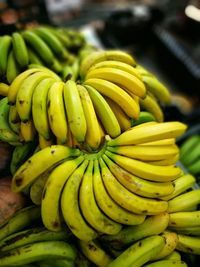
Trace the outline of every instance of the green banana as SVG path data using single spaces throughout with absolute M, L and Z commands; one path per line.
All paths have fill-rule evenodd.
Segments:
M 178 243 L 176 248 L 178 251 L 187 253 L 191 254 L 200 255 L 200 237 L 198 236 L 194 236 L 184 235 L 178 234 Z
M 131 119 L 131 127 L 147 122 L 152 121 L 156 121 L 156 120 L 152 113 L 151 113 L 147 111 L 141 111 L 137 120 L 136 120 L 132 118 Z
M 22 37 L 21 33 L 17 32 L 14 32 L 12 35 L 12 42 L 14 53 L 16 60 L 21 68 L 23 69 L 27 66 L 29 62 L 29 58 L 26 44 L 23 37 Z
M 6 78 L 9 84 L 13 83 L 12 82 L 20 72 L 20 69 L 18 64 L 15 58 L 15 56 L 13 51 L 12 49 L 9 53 L 8 57 L 6 73 Z
M 12 39 L 11 36 L 7 35 L 5 35 L 1 37 L 0 42 L 0 56 L 1 54 L 0 59 L 0 75 L 2 75 L 4 77 L 6 74 L 7 65 L 8 59 L 8 55 L 11 47 L 11 43 Z
M 160 266 L 165 267 L 187 267 L 187 265 L 184 261 L 178 260 L 160 260 L 158 261 L 147 264 L 146 264 L 142 267 L 162 267 Z
M 187 158 L 196 146 L 200 141 L 200 136 L 197 134 L 193 134 L 195 135 L 192 135 L 185 140 L 184 140 L 182 144 L 180 144 L 180 158 L 181 162 L 185 163 L 184 162 L 184 158 L 186 158 L 187 160 Z

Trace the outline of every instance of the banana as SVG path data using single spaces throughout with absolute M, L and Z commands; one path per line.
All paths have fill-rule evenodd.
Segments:
M 47 66 L 49 66 L 53 64 L 54 59 L 54 55 L 50 47 L 44 42 L 42 38 L 40 38 L 37 34 L 30 30 L 24 30 L 26 31 L 22 32 L 22 36 L 27 44 L 33 48 L 41 58 Z
M 177 161 L 178 163 L 179 157 L 179 153 L 175 154 L 176 155 L 169 157 L 171 158 L 167 158 L 162 160 L 153 161 L 149 161 L 147 162 L 153 165 L 162 166 L 176 165 Z
M 107 147 L 107 151 L 108 150 L 114 153 L 125 156 L 130 158 L 137 159 L 145 161 L 153 161 L 166 159 L 172 157 L 177 154 L 179 153 L 179 149 L 177 145 L 163 146 L 147 146 L 133 145 L 129 145 L 127 146 L 123 146 Z
M 177 229 L 182 228 L 200 227 L 199 217 L 200 215 L 200 211 L 198 210 L 196 211 L 185 211 L 170 213 L 169 216 L 169 227 L 173 227 Z
M 9 110 L 8 121 L 10 128 L 18 135 L 20 135 L 20 121 L 21 123 L 19 116 L 17 112 L 16 106 L 15 105 L 11 105 L 13 106 L 10 106 Z
M 58 241 L 60 240 L 67 241 L 71 235 L 70 231 L 65 229 L 62 230 L 58 232 L 48 231 L 50 230 L 43 228 L 45 227 L 32 227 L 34 228 L 29 228 L 15 233 L 8 236 L 2 240 L 0 242 L 0 247 L 1 251 L 6 251 L 29 244 L 42 241 L 54 241 L 52 240 Z
M 1 37 L 0 46 L 0 55 L 1 53 L 0 62 L 0 75 L 4 77 L 5 77 L 6 73 L 8 59 L 8 55 L 11 47 L 12 41 L 12 39 L 10 35 L 4 35 Z
M 184 227 L 179 228 L 181 227 L 171 226 L 168 228 L 172 231 L 175 231 L 176 233 L 185 235 L 194 236 L 200 236 L 200 226 Z
M 164 258 L 168 256 L 175 250 L 178 243 L 178 236 L 176 232 L 173 232 L 166 230 L 160 235 L 165 238 L 165 245 L 161 251 L 150 260 L 152 261 L 159 260 Z
M 164 114 L 162 109 L 160 105 L 157 100 L 152 97 L 149 93 L 147 93 L 145 98 L 139 100 L 141 108 L 142 109 L 151 113 L 155 117 L 156 121 L 161 122 L 165 121 L 164 120 Z
M 24 229 L 40 219 L 40 208 L 32 205 L 21 209 L 14 214 L 6 223 L 0 226 L 0 240 L 2 240 L 8 236 L 19 231 Z
M 83 255 L 83 253 L 78 250 L 77 252 L 77 256 L 75 260 L 75 266 L 84 267 L 91 267 L 91 261 Z
M 46 259 L 52 258 L 69 259 L 70 261 L 74 261 L 76 256 L 76 251 L 71 245 L 64 241 L 42 241 L 40 242 L 32 243 L 27 246 L 27 245 L 22 246 L 18 248 L 12 249 L 13 250 L 3 252 L 0 259 L 0 266 L 3 267 L 16 266 L 20 266 L 23 264 L 27 264 Z
M 184 211 L 189 208 L 193 207 L 194 205 L 198 205 L 200 202 L 200 189 L 196 189 L 188 192 L 185 192 L 180 195 L 179 195 L 168 201 L 168 212 L 171 213 L 182 211 Z
M 111 108 L 118 121 L 119 124 L 122 132 L 123 132 L 131 128 L 131 118 L 129 118 L 119 105 L 111 99 L 107 97 L 107 99 L 105 96 L 105 99 Z
M 46 139 L 50 139 L 51 135 L 50 123 L 49 122 L 47 109 L 48 111 L 47 103 L 47 99 L 48 93 L 51 87 L 55 81 L 51 78 L 45 78 L 39 82 L 35 88 L 33 92 L 32 99 L 32 114 L 34 125 L 38 133 Z
M 148 91 L 152 93 L 159 101 L 165 104 L 169 104 L 171 101 L 171 95 L 169 89 L 154 76 L 150 76 L 142 75 L 142 80 L 146 86 L 147 90 Z
M 4 141 L 5 142 L 15 142 L 19 143 L 20 142 L 20 138 L 11 128 L 9 124 L 9 111 L 8 98 L 6 97 L 2 97 L 4 98 L 0 99 L 0 123 L 1 127 L 0 132 L 0 140 Z
M 153 115 L 153 114 L 147 111 L 140 111 L 140 113 L 138 119 L 134 120 L 135 119 L 131 119 L 131 125 L 132 127 L 138 125 L 145 123 L 145 122 L 156 121 L 156 119 Z
M 145 146 L 150 146 L 148 145 L 152 146 L 152 145 L 154 146 L 159 145 L 157 146 L 163 145 L 161 146 L 168 145 L 174 145 L 176 143 L 176 139 L 174 138 L 165 138 L 167 139 L 163 139 L 150 142 L 141 143 L 140 145 Z
M 34 123 L 32 119 L 30 119 L 25 122 L 21 121 L 20 126 L 20 133 L 22 137 L 25 142 L 30 142 L 34 140 L 36 135 L 36 131 Z
M 166 267 L 187 267 L 188 265 L 187 266 L 186 262 L 179 260 L 173 259 L 175 260 L 163 260 L 165 259 L 161 260 L 147 264 L 143 265 L 143 267 L 161 267 L 159 266 Z
M 45 139 L 41 134 L 38 134 L 38 138 L 39 144 L 40 149 L 43 149 L 47 147 L 55 144 L 54 140 L 51 135 L 49 139 Z
M 172 252 L 172 253 L 165 257 L 164 258 L 163 260 L 181 260 L 181 256 L 179 252 L 175 250 Z
M 197 237 L 178 234 L 178 243 L 176 248 L 178 251 L 187 253 L 191 254 L 200 255 L 200 237 Z
M 79 72 L 80 66 L 79 59 L 75 59 L 71 66 L 73 74 L 72 75 L 71 79 L 74 81 L 76 81 L 79 77 Z
M 68 259 L 61 259 L 57 258 L 59 259 L 55 259 L 52 261 L 51 259 L 47 260 L 44 260 L 37 262 L 37 267 L 75 267 L 75 262 Z M 24 267 L 23 265 L 22 267 Z
M 69 157 L 76 157 L 80 155 L 80 150 L 67 147 L 59 145 L 53 145 L 45 148 L 32 155 L 24 164 L 22 164 L 13 177 L 12 184 L 12 189 L 14 192 L 18 192 L 22 190 L 27 186 L 31 184 L 37 177 L 50 168 L 56 164 Z
M 62 214 L 67 225 L 72 232 L 77 238 L 81 240 L 88 241 L 92 240 L 96 238 L 98 234 L 97 233 L 92 227 L 88 225 L 83 216 L 80 210 L 79 203 L 79 189 L 83 176 L 88 164 L 88 160 L 84 160 L 82 164 L 77 168 L 69 178 L 66 183 L 62 192 L 61 197 L 61 208 Z
M 92 101 L 89 94 L 87 90 L 84 86 L 78 85 L 77 86 L 82 104 L 87 126 L 87 129 L 85 139 L 86 144 L 93 150 L 95 150 L 100 146 L 101 140 L 101 135 L 98 121 L 94 108 Z
M 17 62 L 16 61 L 13 50 L 11 50 L 8 55 L 7 65 L 6 72 L 6 78 L 9 84 L 13 83 L 12 82 L 17 76 L 20 72 L 20 69 Z
M 200 141 L 200 136 L 197 134 L 193 134 L 195 135 L 192 135 L 185 139 L 181 145 L 180 146 L 180 159 L 183 164 L 185 164 L 185 160 L 189 159 L 190 161 L 188 154 L 190 154 L 196 147 L 198 145 Z
M 118 69 L 122 70 L 136 77 L 141 80 L 142 80 L 142 77 L 137 69 L 131 65 L 120 61 L 112 60 L 105 60 L 98 63 L 92 65 L 89 70 L 97 69 L 107 67 L 111 68 Z
M 66 82 L 71 79 L 71 80 L 75 81 L 74 75 L 74 71 L 71 65 L 65 64 L 67 65 L 64 65 L 62 70 L 61 75 L 63 79 L 64 82 Z
M 25 122 L 30 119 L 32 111 L 32 101 L 33 93 L 35 89 L 42 80 L 46 78 L 48 78 L 51 76 L 46 72 L 41 71 L 34 73 L 25 79 L 19 88 L 16 100 L 16 105 L 17 111 L 20 117 L 21 121 Z
M 97 90 L 98 92 L 104 96 L 106 96 L 111 99 L 118 104 L 127 115 L 131 118 L 137 119 L 139 115 L 140 109 L 139 105 L 136 102 L 130 95 L 116 84 L 105 79 L 91 78 L 92 79 L 88 79 L 83 83 L 90 86 Z
M 157 182 L 153 182 L 142 179 L 141 178 L 131 174 L 124 169 L 120 167 L 112 161 L 105 155 L 102 156 L 107 165 L 112 173 L 119 182 L 130 191 L 138 195 L 150 198 L 157 198 L 159 197 L 168 195 L 173 193 L 174 189 L 174 187 L 172 183 L 168 182 L 164 183 L 164 182 L 161 183 Z
M 187 125 L 183 123 L 176 121 L 171 121 L 169 122 L 154 123 L 148 124 L 151 122 L 144 123 L 140 125 L 133 127 L 129 130 L 123 133 L 119 136 L 114 139 L 109 141 L 108 144 L 109 146 L 126 145 L 133 145 L 138 144 L 155 141 L 161 140 L 165 139 L 176 138 L 182 135 L 186 131 L 187 127 Z
M 17 170 L 25 161 L 33 152 L 36 146 L 36 142 L 32 141 L 34 142 L 28 142 L 15 147 L 12 153 L 12 155 L 10 163 L 10 171 L 13 176 L 14 174 Z
M 50 173 L 49 177 L 45 183 L 42 195 L 41 210 L 41 214 L 43 223 L 46 228 L 53 231 L 58 231 L 61 229 L 60 202 L 60 198 L 62 190 L 66 182 L 69 178 L 70 176 L 81 163 L 83 162 L 84 158 L 85 157 L 81 156 L 75 159 L 69 160 L 68 160 L 58 166 Z
M 152 73 L 143 66 L 141 64 L 137 64 L 135 67 L 138 72 L 139 72 L 141 76 L 154 76 L 154 74 Z
M 118 233 L 121 229 L 122 228 L 121 224 L 119 224 L 115 222 L 102 213 L 102 212 L 97 205 L 93 191 L 93 169 L 94 163 L 93 165 L 93 160 L 90 160 L 87 168 L 83 176 L 79 191 L 79 200 L 80 208 L 85 219 L 93 228 L 97 231 L 101 233 L 110 234 L 110 235 Z
M 162 250 L 165 244 L 165 240 L 163 236 L 154 235 L 150 237 L 147 237 L 139 241 L 138 241 L 129 247 L 121 254 L 109 264 L 108 263 L 107 267 L 119 267 L 124 266 L 122 267 L 127 267 L 131 266 L 138 267 L 142 266 L 149 261 Z
M 8 84 L 1 82 L 0 83 L 0 96 L 5 97 L 3 96 L 7 97 L 8 95 L 8 94 L 10 87 Z
M 189 189 L 191 189 L 194 185 L 196 181 L 195 177 L 193 175 L 189 174 L 185 174 L 180 177 L 174 180 L 173 183 L 174 187 L 174 191 L 170 194 L 167 196 L 162 197 L 160 198 L 164 200 L 168 200 L 172 199 L 177 196 L 180 195 L 185 192 Z
M 197 162 L 198 162 L 200 155 L 200 139 L 199 137 L 198 142 L 195 142 L 195 143 L 189 150 L 187 154 L 188 155 L 182 156 L 181 157 L 181 161 L 187 168 L 191 168 L 192 165 L 196 165 L 197 166 L 197 170 L 199 169 L 198 166 Z
M 200 172 L 200 161 L 198 158 L 195 162 L 191 163 L 192 164 L 187 167 L 187 168 L 190 173 L 194 175 L 198 175 Z
M 182 171 L 179 167 L 171 165 L 169 166 L 162 166 L 152 165 L 146 162 L 140 161 L 141 160 L 132 159 L 127 157 L 112 153 L 108 150 L 104 152 L 109 158 L 121 167 L 128 171 L 132 174 L 144 179 L 156 182 L 168 182 L 172 181 L 181 176 L 182 172 Z
M 139 215 L 124 209 L 114 201 L 113 200 L 109 195 L 104 186 L 100 172 L 98 160 L 94 160 L 94 166 L 93 181 L 94 193 L 97 204 L 99 207 L 108 217 L 117 222 L 126 225 L 135 225 L 140 224 L 144 221 L 146 216 L 144 215 Z
M 27 47 L 28 51 L 29 63 L 29 67 L 30 69 L 30 65 L 35 65 L 35 67 L 42 66 L 46 64 L 41 60 L 41 59 L 39 55 L 37 55 L 37 54 L 34 50 L 29 47 Z
M 122 207 L 128 210 L 137 214 L 151 215 L 155 215 L 165 211 L 167 210 L 168 204 L 166 201 L 161 201 L 154 199 L 141 197 L 128 190 L 120 183 L 118 181 L 112 174 L 109 169 L 106 165 L 102 158 L 98 159 L 100 160 L 101 173 L 103 181 L 105 185 L 106 189 L 109 193 L 111 197 L 115 201 Z
M 84 142 L 87 129 L 87 126 L 83 108 L 77 86 L 75 82 L 71 80 L 69 80 L 65 83 L 64 88 L 64 101 L 67 115 L 70 129 L 73 135 L 78 142 Z
M 92 70 L 89 70 L 85 78 L 86 82 L 89 79 L 96 78 L 106 80 L 113 83 L 118 85 L 124 89 L 125 91 L 130 92 L 137 96 L 141 98 L 145 98 L 146 94 L 146 90 L 145 86 L 141 80 L 140 80 L 136 77 L 122 70 L 109 67 L 105 67 L 105 68 L 96 69 Z
M 110 244 L 110 246 L 118 250 L 120 250 L 130 246 L 139 240 L 140 240 L 153 235 L 159 235 L 161 234 L 167 229 L 169 221 L 169 214 L 165 212 L 157 215 L 150 216 L 146 217 L 146 219 L 141 224 L 133 226 L 127 226 L 122 229 L 118 234 L 110 236 L 109 235 L 105 236 L 102 236 L 102 240 L 106 243 Z
M 78 240 L 78 245 L 80 249 L 83 254 L 88 259 L 97 266 L 104 267 L 108 266 L 108 264 L 112 262 L 113 259 L 112 258 L 100 245 L 97 241 L 98 240 L 94 240 L 88 241 Z
M 107 134 L 108 134 L 112 137 L 116 137 L 116 136 L 120 135 L 121 131 L 120 126 L 117 120 L 117 119 L 109 105 L 101 94 L 91 86 L 85 85 L 86 89 L 87 89 L 94 106 L 95 111 L 105 130 Z
M 16 60 L 21 68 L 24 69 L 29 63 L 29 59 L 27 47 L 23 37 L 22 37 L 21 33 L 17 32 L 14 32 L 12 35 L 12 42 L 14 53 Z
M 123 62 L 129 65 L 134 66 L 136 65 L 136 63 L 134 59 L 131 55 L 124 51 L 116 50 L 102 50 L 100 51 L 96 51 L 89 54 L 88 56 L 84 57 L 84 58 L 81 64 L 80 71 L 82 77 L 84 77 L 87 73 L 90 68 L 90 67 L 99 62 L 110 60 L 113 60 Z

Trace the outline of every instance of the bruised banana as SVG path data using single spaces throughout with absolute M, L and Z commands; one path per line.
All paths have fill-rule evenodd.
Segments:
M 178 251 L 187 253 L 191 254 L 200 255 L 200 237 L 184 235 L 178 234 L 178 243 L 176 248 Z
M 28 142 L 30 142 L 34 141 L 36 135 L 36 131 L 34 123 L 31 117 L 30 119 L 25 122 L 21 121 L 20 124 L 20 134 L 23 140 L 23 141 Z
M 177 229 L 182 228 L 200 227 L 199 217 L 200 215 L 200 211 L 198 210 L 196 211 L 191 211 L 193 212 L 188 211 L 188 212 L 183 211 L 171 213 L 169 215 L 169 227 L 171 228 L 175 228 Z

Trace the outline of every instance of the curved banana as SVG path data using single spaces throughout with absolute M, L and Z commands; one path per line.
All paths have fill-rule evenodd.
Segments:
M 194 136 L 191 140 L 189 137 L 189 143 L 187 143 L 187 145 L 188 149 L 186 154 L 184 155 L 182 154 L 180 159 L 183 164 L 187 167 L 189 167 L 197 162 L 200 156 L 200 136 Z M 182 153 L 181 149 L 180 152 Z
M 140 113 L 138 119 L 134 120 L 135 119 L 131 119 L 131 125 L 132 127 L 138 125 L 142 124 L 146 122 L 156 121 L 156 120 L 152 113 L 151 113 L 147 111 L 142 111 L 144 110 L 140 111 Z
M 200 237 L 184 235 L 178 234 L 178 243 L 176 248 L 178 251 L 187 253 L 191 254 L 200 255 Z
M 93 150 L 97 149 L 100 145 L 101 141 L 101 135 L 98 121 L 97 116 L 95 112 L 93 104 L 89 94 L 87 90 L 84 86 L 78 85 L 77 86 L 82 104 L 87 126 L 86 136 L 85 137 L 85 141 L 89 147 Z
M 129 94 L 116 84 L 105 79 L 91 78 L 92 79 L 87 79 L 84 83 L 85 85 L 89 85 L 90 86 L 97 90 L 98 92 L 104 96 L 106 96 L 111 99 L 119 105 L 127 115 L 131 118 L 137 119 L 139 115 L 140 110 L 140 106 L 136 102 Z
M 109 105 L 101 94 L 91 86 L 85 85 L 86 89 L 87 89 L 94 106 L 95 111 L 105 130 L 107 134 L 108 134 L 112 137 L 116 137 L 116 136 L 120 135 L 121 131 L 120 126 L 116 117 Z
M 185 227 L 181 227 L 171 226 L 168 228 L 172 231 L 174 231 L 178 234 L 180 234 L 192 236 L 200 236 L 200 226 Z
M 65 221 L 69 228 L 76 237 L 81 240 L 88 241 L 92 240 L 96 238 L 98 234 L 97 233 L 92 227 L 88 225 L 83 216 L 80 210 L 79 203 L 79 190 L 80 186 L 83 176 L 88 164 L 88 160 L 84 160 L 82 164 L 77 168 L 69 178 L 66 183 L 62 192 L 61 199 L 61 210 Z
M 36 135 L 36 131 L 34 123 L 32 119 L 32 118 L 30 119 L 25 122 L 21 121 L 20 124 L 20 133 L 24 141 L 27 142 L 34 141 Z
M 22 38 L 22 34 L 18 32 L 14 32 L 12 35 L 12 42 L 14 53 L 16 60 L 21 68 L 23 69 L 24 68 L 29 64 L 29 59 L 28 50 L 25 42 L 23 36 Z
M 69 80 L 65 83 L 64 88 L 64 99 L 65 107 L 69 124 L 70 129 L 73 135 L 78 142 L 84 142 L 87 129 L 87 126 L 84 112 L 80 97 L 80 95 L 77 86 L 75 82 L 71 80 Z
M 127 267 L 131 266 L 138 267 L 142 266 L 149 261 L 162 250 L 165 244 L 165 240 L 164 237 L 157 235 L 152 235 L 154 236 L 147 237 L 138 241 L 130 246 L 108 265 L 107 267 L 121 267 L 119 266 Z
M 133 145 L 138 144 L 155 141 L 166 139 L 176 138 L 180 136 L 186 131 L 187 127 L 187 125 L 183 123 L 176 121 L 173 121 L 169 122 L 165 122 L 149 124 L 151 122 L 144 123 L 140 125 L 133 127 L 129 130 L 121 134 L 121 135 L 114 139 L 109 141 L 108 144 L 109 146 L 126 145 Z
M 8 55 L 11 47 L 12 41 L 12 39 L 10 35 L 3 35 L 2 37 L 1 35 L 0 48 L 0 56 L 1 54 L 0 61 L 0 73 L 2 77 L 3 75 L 3 78 L 6 74 L 7 65 L 8 59 Z
M 116 164 L 105 155 L 102 156 L 102 157 L 109 168 L 109 169 L 118 181 L 130 191 L 138 195 L 150 198 L 157 198 L 163 196 L 168 196 L 168 195 L 173 193 L 174 189 L 173 183 L 169 182 L 163 182 L 161 183 L 157 182 L 153 182 L 142 179 L 141 178 L 131 174 L 131 173 L 122 168 L 118 165 Z
M 31 68 L 29 67 L 34 65 L 34 67 L 42 66 L 46 65 L 45 64 L 37 54 L 34 50 L 29 47 L 27 47 L 28 51 L 29 63 L 28 68 Z
M 161 259 L 163 260 L 159 260 L 155 262 L 149 263 L 142 266 L 145 267 L 161 267 L 159 266 L 166 267 L 188 267 L 188 264 L 187 266 L 186 262 L 179 260 L 173 259 L 175 260 L 169 260 Z
M 128 92 L 130 92 L 137 96 L 141 98 L 145 98 L 146 94 L 146 89 L 144 83 L 136 77 L 130 74 L 129 73 L 119 69 L 115 69 L 110 67 L 106 67 L 104 68 L 97 69 L 91 70 L 89 70 L 85 78 L 86 82 L 89 79 L 96 78 L 106 80 L 113 83 L 118 85 Z
M 68 160 L 56 167 L 50 174 L 45 184 L 42 195 L 41 210 L 41 214 L 43 223 L 46 228 L 53 231 L 58 231 L 61 229 L 60 202 L 61 193 L 64 186 L 66 182 L 69 178 L 70 176 L 81 163 L 83 162 L 84 158 L 85 157 L 81 156 L 75 159 L 69 160 Z
M 134 175 L 138 176 L 144 179 L 156 182 L 168 182 L 172 181 L 181 176 L 182 172 L 182 170 L 178 167 L 173 165 L 169 166 L 162 166 L 152 165 L 147 162 L 139 161 L 141 160 L 132 159 L 127 157 L 112 153 L 108 150 L 104 152 L 108 157 L 121 167 L 128 171 Z
M 185 164 L 185 160 L 186 158 L 186 162 L 188 157 L 189 160 L 189 155 L 193 150 L 196 146 L 197 145 L 199 144 L 200 140 L 200 136 L 197 134 L 193 134 L 195 135 L 192 135 L 185 140 L 183 142 L 180 146 L 180 159 L 183 164 Z
M 178 229 L 180 228 L 184 229 L 182 228 L 200 227 L 199 217 L 200 215 L 200 211 L 198 210 L 196 211 L 185 211 L 170 213 L 169 216 L 169 227 L 174 227 Z
M 200 172 L 200 161 L 198 158 L 197 160 L 187 167 L 188 171 L 192 174 L 197 176 Z
M 177 161 L 178 163 L 179 157 L 179 153 L 178 153 L 174 155 L 169 158 L 163 159 L 164 160 L 149 161 L 147 162 L 153 165 L 162 166 L 176 165 Z
M 0 96 L 1 96 L 5 97 L 3 96 L 7 97 L 8 95 L 9 90 L 10 86 L 8 84 L 1 82 L 0 83 Z
M 121 206 L 126 209 L 137 214 L 151 215 L 155 215 L 163 212 L 167 210 L 168 204 L 166 201 L 161 201 L 154 199 L 141 197 L 128 190 L 120 183 L 118 181 L 112 174 L 108 167 L 106 165 L 102 158 L 99 159 L 100 165 L 102 178 L 106 188 L 110 195 L 113 199 L 115 201 Z
M 179 252 L 175 250 L 172 252 L 172 253 L 165 257 L 164 258 L 163 260 L 181 260 L 181 256 Z
M 176 143 L 176 139 L 174 138 L 165 138 L 167 139 L 163 139 L 149 142 L 141 143 L 140 144 L 140 145 L 145 146 L 155 146 L 159 145 L 157 146 L 163 145 L 161 146 L 168 145 L 174 145 Z
M 13 177 L 12 184 L 12 189 L 14 192 L 18 192 L 22 190 L 27 186 L 32 183 L 35 179 L 45 171 L 54 166 L 63 160 L 69 157 L 76 157 L 80 155 L 80 150 L 76 149 L 73 149 L 65 146 L 57 145 L 53 145 L 45 148 L 32 155 L 24 164 L 22 164 Z
M 84 58 L 81 64 L 80 71 L 82 77 L 84 77 L 87 73 L 90 68 L 90 67 L 99 62 L 110 60 L 113 60 L 123 62 L 129 65 L 134 66 L 136 64 L 134 59 L 131 55 L 124 51 L 118 50 L 103 50 L 99 51 L 95 51 L 91 53 L 90 53 L 85 57 Z
M 41 134 L 38 134 L 38 140 L 40 149 L 43 149 L 47 147 L 55 144 L 54 140 L 53 139 L 52 134 L 48 139 L 44 138 Z
M 133 213 L 123 208 L 114 201 L 113 200 L 109 195 L 104 186 L 100 172 L 98 160 L 94 160 L 94 168 L 93 181 L 94 193 L 97 204 L 102 211 L 110 218 L 115 221 L 122 224 L 129 225 L 135 225 L 140 224 L 144 221 L 146 216 Z
M 17 76 L 20 72 L 20 69 L 17 62 L 16 61 L 13 50 L 12 49 L 9 53 L 7 62 L 6 75 L 6 80 L 7 80 L 10 85 L 12 82 Z

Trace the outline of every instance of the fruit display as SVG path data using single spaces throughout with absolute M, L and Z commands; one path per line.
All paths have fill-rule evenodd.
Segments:
M 63 266 L 135 267 L 154 266 L 188 266 L 184 255 L 200 256 L 200 224 L 199 220 L 200 188 L 194 189 L 196 179 L 192 172 L 187 174 L 178 163 L 182 150 L 176 142 L 188 129 L 187 125 L 179 121 L 166 121 L 162 107 L 169 104 L 171 97 L 170 90 L 152 73 L 139 64 L 128 51 L 98 49 L 90 46 L 79 33 L 65 29 L 57 29 L 43 26 L 14 33 L 10 36 L 3 36 L 0 40 L 0 50 L 5 52 L 0 61 L 1 82 L 0 87 L 0 141 L 12 148 L 9 156 L 10 193 L 19 195 L 24 201 L 20 207 L 2 221 L 0 225 L 0 267 L 19 266 L 36 266 L 40 267 Z M 32 61 L 34 52 L 38 60 Z M 7 71 L 10 63 L 12 72 Z

